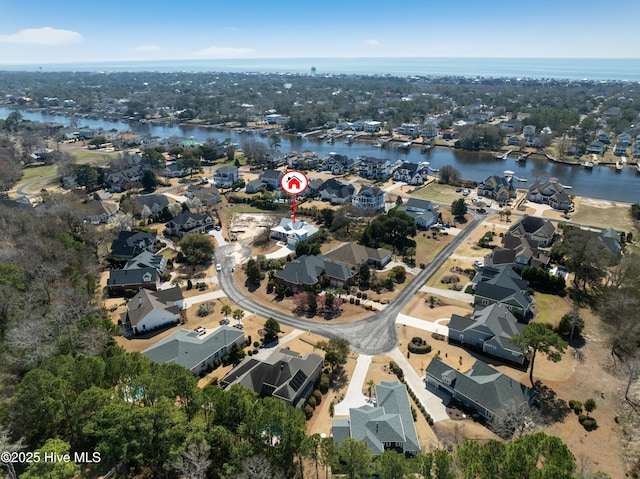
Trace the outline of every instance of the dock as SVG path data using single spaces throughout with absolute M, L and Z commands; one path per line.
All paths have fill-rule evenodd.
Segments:
M 496 154 L 496 159 L 501 160 L 506 160 L 513 151 L 514 150 L 510 150 L 503 154 Z

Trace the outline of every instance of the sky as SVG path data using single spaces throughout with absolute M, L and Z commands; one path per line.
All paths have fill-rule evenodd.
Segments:
M 441 0 L 368 1 L 242 0 L 184 0 L 177 2 L 158 0 L 112 0 L 100 3 L 72 0 L 57 2 L 49 0 L 5 0 L 0 8 L 0 65 L 126 61 L 275 58 L 446 57 L 640 58 L 640 2 L 627 0 L 539 0 L 535 2 L 516 2 L 504 0 L 457 0 L 449 3 Z

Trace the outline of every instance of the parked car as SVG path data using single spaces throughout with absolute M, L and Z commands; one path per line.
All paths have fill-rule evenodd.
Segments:
M 243 324 L 240 322 L 239 322 L 235 324 L 234 323 L 233 327 L 241 330 L 243 329 Z
M 195 331 L 198 335 L 199 336 L 204 335 L 206 333 L 206 329 L 202 327 L 197 327 L 195 330 Z
M 222 268 L 221 269 L 221 264 L 217 263 L 219 264 L 216 264 L 216 271 L 219 272 L 220 272 Z
M 219 323 L 221 324 L 219 325 L 225 325 L 229 324 L 230 320 L 228 318 L 224 318 L 222 319 L 221 319 Z

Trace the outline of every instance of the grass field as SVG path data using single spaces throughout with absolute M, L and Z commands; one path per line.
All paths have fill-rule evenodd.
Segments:
M 456 188 L 448 185 L 440 184 L 433 182 L 426 186 L 412 193 L 412 196 L 437 202 L 450 204 L 457 199 L 462 198 L 461 194 L 455 191 Z
M 555 327 L 557 327 L 563 315 L 571 311 L 571 307 L 567 299 L 556 295 L 539 293 L 535 293 L 536 305 L 538 309 L 538 314 L 535 319 L 535 321 L 547 324 L 551 324 Z
M 107 163 L 113 159 L 118 157 L 122 152 L 112 152 L 97 150 L 74 149 L 67 152 L 74 157 L 79 164 L 90 164 L 96 166 L 109 164 Z
M 27 168 L 23 169 L 23 176 L 17 186 L 40 178 L 49 176 L 57 174 L 57 169 L 55 165 L 46 165 L 33 168 Z
M 578 223 L 607 228 L 611 227 L 618 230 L 627 231 L 634 229 L 630 206 L 626 204 L 603 200 L 594 200 L 587 198 L 576 198 L 576 212 L 571 215 L 571 221 Z

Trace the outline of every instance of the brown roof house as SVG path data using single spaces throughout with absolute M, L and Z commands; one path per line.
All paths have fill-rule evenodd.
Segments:
M 270 396 L 281 399 L 290 406 L 302 407 L 313 391 L 316 382 L 319 378 L 322 370 L 323 358 L 317 354 L 309 353 L 302 355 L 288 348 L 284 348 L 271 354 L 268 358 L 261 360 L 252 355 L 247 357 L 221 379 L 221 386 L 226 389 L 235 384 L 239 384 L 257 393 L 262 397 Z
M 349 268 L 345 263 L 333 262 L 324 256 L 320 255 L 304 255 L 294 261 L 287 263 L 284 269 L 280 270 L 275 273 L 275 278 L 294 291 L 298 291 L 311 288 L 320 282 L 322 286 L 331 286 L 340 288 L 344 288 L 352 284 L 356 273 L 355 269 Z
M 392 251 L 382 248 L 374 248 L 368 247 L 352 242 L 343 245 L 331 251 L 324 256 L 328 259 L 335 262 L 344 263 L 351 266 L 357 266 L 366 263 L 377 268 L 382 268 L 388 264 L 392 258 Z
M 509 228 L 508 233 L 510 235 L 537 241 L 539 247 L 549 247 L 554 240 L 556 229 L 553 224 L 548 220 L 540 217 L 525 215 L 518 221 Z

